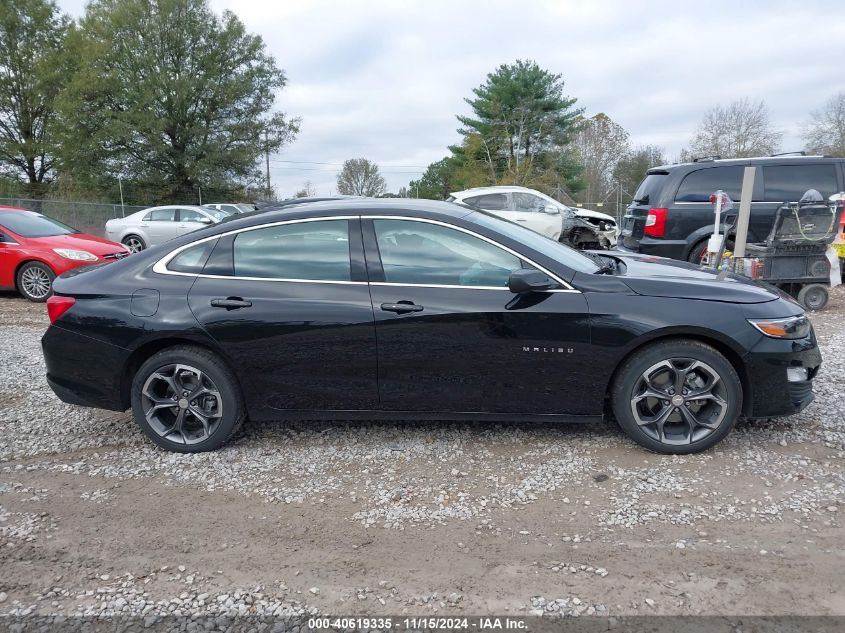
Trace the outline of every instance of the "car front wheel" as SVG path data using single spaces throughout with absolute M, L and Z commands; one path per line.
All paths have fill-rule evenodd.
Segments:
M 39 262 L 30 262 L 23 265 L 19 270 L 17 276 L 17 285 L 18 289 L 23 296 L 29 300 L 35 302 L 45 302 L 52 292 L 52 284 L 56 274 L 46 265 Z
M 134 376 L 131 388 L 132 415 L 144 433 L 157 445 L 171 451 L 189 453 L 214 450 L 225 444 L 241 425 L 245 417 L 245 408 L 236 379 L 227 366 L 214 354 L 202 348 L 179 346 L 161 351 L 143 363 Z
M 733 428 L 742 410 L 742 388 L 737 372 L 726 358 L 711 346 L 692 340 L 677 340 L 654 343 L 633 354 L 620 368 L 611 390 L 611 401 L 613 412 L 622 429 L 637 443 L 655 452 L 669 454 L 688 454 L 706 450 L 721 441 Z

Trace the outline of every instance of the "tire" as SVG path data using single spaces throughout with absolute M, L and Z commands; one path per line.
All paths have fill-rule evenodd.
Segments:
M 189 346 L 177 346 L 160 351 L 142 364 L 133 377 L 131 388 L 131 401 L 133 417 L 141 429 L 155 444 L 167 450 L 183 453 L 194 453 L 214 450 L 225 444 L 240 427 L 245 418 L 245 408 L 239 386 L 232 372 L 221 359 L 206 349 Z M 178 398 L 173 399 L 174 387 L 179 387 Z M 196 393 L 198 397 L 191 399 L 190 392 Z
M 17 289 L 25 298 L 33 302 L 45 302 L 52 293 L 52 284 L 56 275 L 49 266 L 39 262 L 29 262 L 20 267 L 16 277 Z
M 706 239 L 695 244 L 690 251 L 686 261 L 701 266 L 704 255 L 706 255 L 708 241 Z
M 801 288 L 797 295 L 797 301 L 809 311 L 817 311 L 821 310 L 827 305 L 829 298 L 829 292 L 827 287 L 821 284 L 809 284 Z
M 630 438 L 645 448 L 662 454 L 689 454 L 706 450 L 720 442 L 733 428 L 742 410 L 743 395 L 739 376 L 729 361 L 711 346 L 694 340 L 677 339 L 652 344 L 636 352 L 621 365 L 611 388 L 611 406 L 618 423 Z M 693 388 L 693 394 L 709 395 L 705 398 L 685 397 L 684 393 L 675 393 L 677 376 L 687 376 L 683 388 Z M 646 392 L 666 394 L 667 398 L 647 396 Z M 703 426 L 690 422 L 689 413 Z
M 705 239 L 695 244 L 692 248 L 687 258 L 688 262 L 698 265 L 703 265 L 703 259 L 706 254 L 709 239 Z M 734 241 L 730 236 L 726 242 L 726 250 L 730 251 L 733 249 Z
M 121 241 L 130 251 L 132 253 L 136 253 L 141 251 L 147 248 L 145 241 L 139 235 L 131 234 L 124 237 Z

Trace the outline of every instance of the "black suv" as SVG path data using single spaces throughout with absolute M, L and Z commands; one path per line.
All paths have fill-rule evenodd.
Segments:
M 714 210 L 708 199 L 718 188 L 726 191 L 738 209 L 744 166 L 759 166 L 754 185 L 748 241 L 764 242 L 772 226 L 776 209 L 786 202 L 797 202 L 808 189 L 817 189 L 826 199 L 831 195 L 845 190 L 845 159 L 816 156 L 779 156 L 728 160 L 700 159 L 695 162 L 657 167 L 649 169 L 624 217 L 618 249 L 696 262 L 700 261 L 713 228 Z

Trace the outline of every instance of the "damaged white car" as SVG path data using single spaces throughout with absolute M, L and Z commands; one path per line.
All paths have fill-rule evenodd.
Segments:
M 447 201 L 460 203 L 482 209 L 578 249 L 608 250 L 615 247 L 617 239 L 617 223 L 612 216 L 591 210 L 569 207 L 538 191 L 520 186 L 489 186 L 451 193 Z

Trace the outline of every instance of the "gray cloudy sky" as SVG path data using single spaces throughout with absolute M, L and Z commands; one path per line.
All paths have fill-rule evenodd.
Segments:
M 712 104 L 743 97 L 766 100 L 774 125 L 784 132 L 783 151 L 801 149 L 800 126 L 829 96 L 845 89 L 844 3 L 840 0 L 691 2 L 630 0 L 514 2 L 452 0 L 327 2 L 306 0 L 210 0 L 215 10 L 233 10 L 252 32 L 260 33 L 288 78 L 288 85 L 278 96 L 277 107 L 302 119 L 302 130 L 296 141 L 271 159 L 271 180 L 280 195 L 289 196 L 309 179 L 319 195 L 332 193 L 341 163 L 347 158 L 365 157 L 378 162 L 392 192 L 419 175 L 427 164 L 446 155 L 447 146 L 458 141 L 456 114 L 468 112 L 463 99 L 498 65 L 519 59 L 534 59 L 544 68 L 563 75 L 567 92 L 590 115 L 603 111 L 627 129 L 634 144 L 659 144 L 674 158 L 689 139 L 704 110 Z M 84 11 L 84 0 L 57 0 L 62 9 L 77 17 Z

